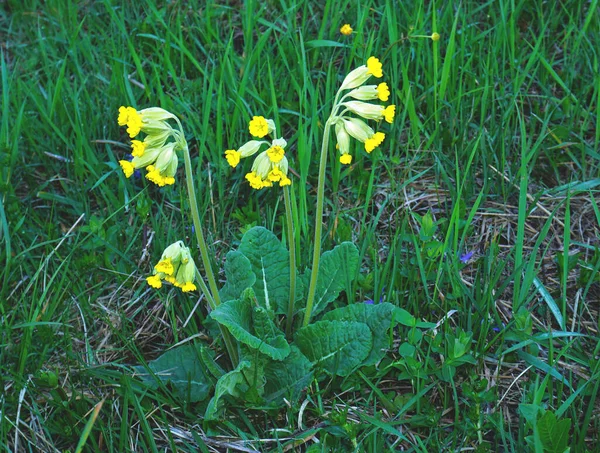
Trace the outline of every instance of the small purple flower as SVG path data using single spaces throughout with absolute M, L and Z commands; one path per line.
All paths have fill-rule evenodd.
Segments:
M 375 302 L 371 299 L 367 299 L 369 300 L 365 300 L 364 303 L 366 304 L 373 305 L 374 303 Z
M 459 259 L 462 263 L 466 263 L 473 257 L 474 253 L 474 251 L 471 251 L 460 255 Z

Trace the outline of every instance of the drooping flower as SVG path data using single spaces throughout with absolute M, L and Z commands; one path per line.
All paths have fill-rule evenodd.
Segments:
M 132 139 L 136 137 L 141 131 L 150 134 L 170 129 L 170 126 L 165 121 L 176 117 L 173 114 L 161 108 L 155 107 L 145 109 L 138 111 L 132 107 L 121 106 L 119 109 L 118 122 L 119 126 L 127 126 L 127 131 Z
M 378 85 L 365 85 L 355 89 L 348 93 L 347 97 L 348 96 L 362 101 L 378 99 L 382 101 L 388 101 L 390 93 L 387 83 L 383 82 Z
M 124 160 L 118 161 L 126 177 L 129 178 L 136 169 L 143 168 L 147 169 L 146 177 L 148 180 L 160 186 L 168 185 L 172 185 L 175 181 L 174 177 L 176 173 L 178 163 L 178 159 L 175 151 L 176 143 L 171 142 L 159 147 L 151 147 L 145 149 L 143 155 L 134 157 L 131 162 Z
M 189 250 L 181 241 L 177 241 L 166 248 L 163 253 L 160 260 L 154 267 L 154 272 L 152 276 L 147 277 L 147 283 L 154 288 L 161 288 L 163 280 L 168 282 L 179 288 L 184 292 L 192 291 L 196 289 L 196 285 L 194 284 L 196 273 L 196 267 Z
M 343 35 L 347 36 L 352 34 L 353 30 L 351 26 L 348 24 L 344 24 L 340 29 L 340 33 Z
M 347 75 L 342 83 L 340 90 L 352 89 L 360 86 L 368 80 L 372 76 L 379 78 L 383 76 L 380 60 L 373 56 L 367 60 L 367 64 L 360 66 L 352 71 Z
M 382 143 L 385 138 L 385 134 L 381 132 L 376 132 L 363 121 L 356 118 L 339 118 L 346 132 L 351 136 L 360 142 L 364 143 L 365 149 L 369 154 L 371 152 Z

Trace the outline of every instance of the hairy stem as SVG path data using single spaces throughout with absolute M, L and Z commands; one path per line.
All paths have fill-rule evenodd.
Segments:
M 327 159 L 327 150 L 329 138 L 331 123 L 329 118 L 325 125 L 322 144 L 319 170 L 317 196 L 314 245 L 313 257 L 310 283 L 305 314 L 303 322 L 303 326 L 308 325 L 313 307 L 316 290 L 317 278 L 318 274 L 321 249 L 321 242 L 323 219 L 324 191 L 325 179 L 325 174 Z

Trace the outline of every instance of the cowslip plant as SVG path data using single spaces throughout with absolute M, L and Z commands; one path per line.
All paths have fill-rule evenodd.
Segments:
M 365 64 L 351 71 L 344 79 L 334 99 L 331 114 L 325 123 L 320 158 L 312 266 L 303 273 L 299 273 L 293 237 L 295 229 L 290 194 L 291 179 L 286 151 L 287 141 L 279 135 L 275 121 L 256 115 L 249 121 L 248 128 L 251 138 L 239 147 L 225 150 L 224 156 L 230 167 L 237 168 L 245 158 L 254 157 L 251 169 L 244 177 L 252 189 L 282 190 L 285 202 L 288 249 L 283 245 L 274 233 L 262 227 L 253 227 L 244 234 L 238 248 L 227 253 L 224 265 L 226 280 L 219 290 L 215 280 L 202 230 L 196 202 L 188 148 L 179 118 L 163 109 L 153 108 L 137 111 L 129 106 L 120 108 L 119 124 L 125 126 L 132 139 L 140 133 L 146 134 L 144 140 L 132 140 L 132 159 L 119 162 L 127 178 L 137 169 L 145 167 L 147 179 L 160 186 L 174 183 L 177 171 L 177 152 L 183 153 L 190 206 L 205 276 L 196 268 L 191 250 L 180 240 L 166 248 L 147 280 L 150 286 L 159 289 L 165 284 L 171 284 L 186 292 L 201 289 L 209 306 L 211 320 L 219 325 L 229 357 L 229 369 L 225 370 L 216 362 L 212 351 L 205 345 L 187 345 L 172 349 L 144 368 L 137 366 L 136 371 L 147 385 L 155 387 L 161 382 L 175 387 L 177 394 L 191 402 L 202 401 L 212 395 L 205 408 L 205 420 L 218 419 L 228 397 L 240 398 L 250 405 L 279 406 L 285 401 L 296 398 L 313 380 L 328 376 L 348 376 L 360 367 L 376 365 L 383 357 L 389 344 L 388 330 L 397 322 L 413 329 L 428 327 L 428 323 L 420 323 L 406 311 L 386 302 L 375 304 L 358 303 L 331 309 L 341 292 L 351 288 L 359 270 L 359 251 L 352 242 L 344 242 L 321 254 L 321 243 L 326 163 L 333 129 L 340 162 L 346 165 L 352 162 L 352 138 L 368 153 L 383 144 L 385 133 L 370 126 L 367 122 L 392 123 L 395 113 L 395 104 L 381 105 L 391 97 L 387 82 L 366 86 L 368 79 L 383 77 L 382 65 L 376 57 L 370 57 Z M 296 315 L 302 315 L 302 322 L 294 323 Z M 171 127 L 170 120 L 178 124 L 176 129 Z

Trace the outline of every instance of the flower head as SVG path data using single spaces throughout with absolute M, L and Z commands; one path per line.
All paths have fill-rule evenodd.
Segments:
M 431 38 L 433 42 L 435 42 L 439 41 L 440 37 L 440 35 L 436 32 L 435 32 L 431 35 L 430 39 Z
M 372 75 L 376 77 L 382 77 L 382 65 L 376 57 L 372 56 L 367 60 L 367 64 L 360 66 L 352 71 L 347 75 L 342 83 L 340 90 L 352 89 L 360 86 L 368 80 Z
M 176 117 L 173 114 L 161 108 L 156 107 L 144 109 L 139 111 L 132 107 L 121 106 L 119 109 L 118 122 L 120 126 L 127 126 L 127 131 L 132 139 L 141 132 L 151 133 L 155 133 L 171 128 L 165 121 Z
M 173 130 L 166 120 L 177 117 L 173 114 L 161 108 L 149 108 L 138 111 L 132 107 L 123 107 L 119 108 L 118 124 L 127 127 L 127 131 L 132 138 L 143 132 L 147 134 L 143 141 L 139 140 L 132 140 L 131 146 L 132 161 L 121 160 L 119 163 L 126 177 L 129 178 L 138 169 L 143 168 L 147 170 L 146 178 L 157 185 L 161 186 L 174 184 L 174 177 L 177 170 L 178 159 L 176 153 L 176 149 L 186 146 L 185 139 L 181 133 Z M 171 136 L 175 141 L 167 143 Z
M 341 118 L 340 121 L 346 133 L 360 142 L 364 143 L 365 149 L 369 154 L 371 152 L 382 143 L 385 138 L 385 134 L 381 132 L 376 132 L 363 121 L 356 118 Z M 336 128 L 338 127 L 336 123 Z
M 395 110 L 396 106 L 392 104 L 393 105 L 389 105 L 383 110 L 383 115 L 386 121 L 391 124 L 393 121 L 395 114 Z
M 348 24 L 344 24 L 340 29 L 340 33 L 343 35 L 347 36 L 351 34 L 352 34 L 353 30 L 351 26 Z
M 249 123 L 249 131 L 251 135 L 259 138 L 263 138 L 265 136 L 269 133 L 269 126 L 266 119 L 261 116 L 254 116 L 252 120 Z
M 196 285 L 194 283 L 196 271 L 196 267 L 189 250 L 181 241 L 177 241 L 166 248 L 163 253 L 160 260 L 154 267 L 154 274 L 146 279 L 148 284 L 155 288 L 161 288 L 163 279 L 168 282 L 179 288 L 184 292 L 192 291 L 196 289 Z

